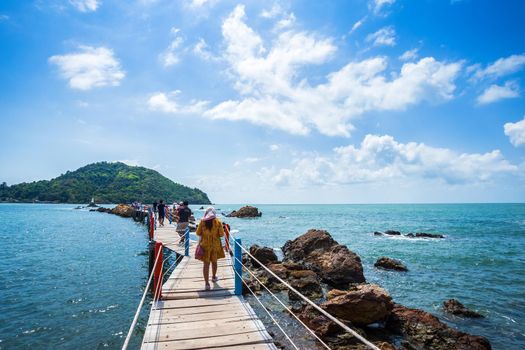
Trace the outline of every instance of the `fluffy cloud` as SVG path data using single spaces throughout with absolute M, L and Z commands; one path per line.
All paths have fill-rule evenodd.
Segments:
M 100 47 L 80 46 L 78 52 L 65 55 L 56 55 L 49 58 L 50 63 L 57 65 L 63 78 L 67 79 L 71 88 L 83 90 L 88 90 L 95 87 L 112 86 L 118 86 L 121 80 L 125 77 L 125 73 L 122 69 L 119 61 L 115 58 L 112 50 L 104 47 Z
M 379 14 L 384 7 L 395 3 L 395 0 L 372 0 L 371 4 L 370 2 L 370 7 L 374 13 L 375 14 Z
M 366 38 L 367 43 L 371 41 L 374 46 L 379 46 L 383 45 L 390 46 L 394 46 L 396 43 L 396 34 L 394 28 L 390 26 L 391 27 L 385 27 L 380 29 L 376 32 L 368 35 Z
M 520 121 L 513 123 L 509 122 L 504 125 L 504 133 L 508 136 L 511 143 L 516 147 L 520 146 L 525 144 L 525 117 Z
M 417 62 L 404 64 L 398 74 L 387 72 L 387 58 L 379 57 L 349 63 L 340 69 L 327 75 L 326 82 L 313 86 L 300 74 L 305 66 L 323 64 L 332 58 L 336 50 L 330 38 L 323 38 L 313 33 L 289 30 L 279 34 L 271 47 L 265 47 L 262 38 L 244 22 L 245 15 L 243 6 L 237 6 L 223 24 L 222 30 L 226 46 L 224 57 L 229 64 L 231 76 L 235 81 L 234 87 L 242 95 L 240 99 L 221 102 L 205 112 L 204 116 L 213 119 L 241 120 L 282 130 L 295 134 L 308 134 L 313 128 L 328 136 L 338 135 L 349 136 L 354 127 L 349 120 L 370 110 L 402 110 L 421 101 L 429 100 L 436 102 L 451 99 L 455 88 L 454 81 L 461 67 L 458 62 L 446 63 L 440 62 L 431 57 L 423 58 Z
M 483 104 L 487 104 L 495 102 L 503 99 L 514 98 L 519 97 L 519 85 L 514 81 L 508 81 L 502 86 L 496 85 L 494 84 L 487 88 L 477 99 L 478 103 Z
M 177 51 L 182 44 L 184 40 L 180 34 L 180 29 L 172 28 L 170 32 L 173 37 L 173 39 L 170 43 L 168 47 L 160 56 L 160 58 L 164 66 L 167 67 L 177 64 L 180 60 L 177 54 Z
M 399 59 L 403 61 L 408 61 L 416 59 L 418 57 L 418 53 L 419 49 L 417 48 L 413 48 L 415 49 L 408 50 L 404 52 L 400 57 L 399 55 Z
M 154 93 L 148 100 L 148 106 L 150 110 L 173 114 L 189 114 L 202 113 L 206 108 L 209 102 L 205 101 L 192 101 L 188 104 L 180 105 L 175 99 L 180 93 L 180 91 L 173 91 L 167 94 L 162 92 Z
M 81 12 L 89 12 L 96 11 L 100 3 L 98 0 L 69 0 L 70 3 Z
M 405 144 L 398 142 L 391 136 L 366 135 L 359 148 L 351 145 L 334 149 L 333 154 L 326 156 L 316 155 L 295 159 L 291 168 L 276 170 L 268 170 L 266 176 L 270 177 L 275 184 L 282 185 L 304 186 L 313 185 L 336 185 L 383 182 L 391 180 L 408 179 L 437 179 L 445 183 L 454 184 L 489 181 L 500 174 L 512 173 L 517 171 L 518 167 L 508 162 L 502 155 L 500 151 L 496 150 L 482 154 L 457 153 L 449 149 L 431 147 L 422 143 L 410 142 Z
M 204 60 L 212 60 L 214 57 L 211 52 L 210 52 L 207 44 L 204 39 L 200 38 L 193 48 L 193 53 L 197 56 Z
M 479 65 L 477 65 L 470 67 L 470 70 L 474 72 L 474 78 L 480 79 L 487 78 L 496 78 L 511 74 L 516 72 L 522 69 L 525 64 L 525 53 L 520 55 L 512 55 L 506 58 L 501 58 L 484 68 Z

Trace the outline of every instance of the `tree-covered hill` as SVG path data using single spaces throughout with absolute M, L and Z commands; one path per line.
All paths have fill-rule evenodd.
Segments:
M 196 188 L 193 189 L 176 183 L 165 177 L 156 171 L 138 166 L 131 166 L 118 162 L 101 162 L 87 165 L 75 171 L 69 172 L 51 180 L 45 180 L 8 186 L 4 182 L 0 186 L 0 201 L 9 201 L 30 202 L 87 203 L 94 197 L 97 203 L 125 203 L 137 200 L 146 203 L 151 203 L 156 200 L 162 199 L 170 203 L 174 201 L 186 200 L 194 204 L 210 204 L 207 194 Z

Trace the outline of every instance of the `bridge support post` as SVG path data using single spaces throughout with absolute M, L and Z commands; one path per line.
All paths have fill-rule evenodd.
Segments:
M 190 230 L 189 226 L 188 226 L 185 231 L 184 234 L 185 254 L 185 256 L 189 256 L 190 240 Z
M 237 238 L 233 237 L 234 243 L 234 256 L 235 286 L 235 295 L 242 295 L 242 253 L 241 246 L 242 242 L 240 238 Z
M 162 242 L 155 242 L 155 258 L 156 260 L 158 255 L 157 263 L 154 271 L 153 286 L 154 300 L 160 300 L 162 296 L 162 283 L 161 278 L 162 280 L 163 260 L 163 246 Z
M 154 239 L 155 221 L 154 216 L 153 214 L 150 214 L 149 219 L 149 239 L 152 240 Z

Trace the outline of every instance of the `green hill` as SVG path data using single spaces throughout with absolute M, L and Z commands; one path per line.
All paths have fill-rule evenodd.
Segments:
M 137 200 L 146 203 L 151 203 L 156 200 L 163 199 L 169 203 L 174 201 L 187 200 L 193 204 L 210 204 L 207 194 L 198 189 L 194 189 L 178 184 L 163 176 L 156 171 L 138 166 L 131 166 L 118 162 L 112 163 L 101 162 L 87 165 L 75 171 L 69 172 L 51 180 L 44 180 L 28 183 L 24 183 L 8 186 L 4 182 L 0 186 L 0 201 L 36 202 L 34 201 L 65 203 L 88 203 L 94 196 L 96 203 L 127 203 Z

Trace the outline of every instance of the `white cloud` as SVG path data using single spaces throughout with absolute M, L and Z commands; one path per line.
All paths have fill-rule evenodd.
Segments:
M 174 37 L 170 43 L 168 47 L 160 56 L 160 58 L 164 66 L 167 67 L 177 64 L 180 60 L 177 51 L 184 41 L 184 40 L 180 34 L 180 29 L 172 28 L 169 33 Z
M 391 5 L 395 3 L 395 0 L 372 0 L 370 6 L 375 15 L 379 14 L 384 7 L 387 6 Z
M 264 18 L 271 19 L 281 15 L 285 12 L 284 11 L 281 6 L 277 3 L 274 3 L 270 9 L 265 9 L 261 12 L 260 16 Z
M 355 31 L 360 27 L 361 27 L 364 22 L 366 18 L 365 16 L 364 18 L 361 18 L 363 19 L 356 21 L 358 22 L 355 22 L 350 31 L 349 34 L 351 34 Z
M 415 59 L 419 56 L 418 53 L 419 49 L 417 48 L 413 48 L 415 49 L 408 50 L 404 52 L 400 57 L 399 55 L 399 59 L 403 61 L 410 61 Z
M 100 4 L 100 1 L 96 0 L 69 0 L 70 3 L 78 10 L 82 12 L 91 12 L 96 11 Z
M 508 81 L 502 86 L 496 85 L 494 84 L 487 88 L 477 99 L 479 104 L 487 104 L 495 102 L 504 99 L 512 98 L 516 98 L 520 96 L 519 91 L 519 84 L 515 81 Z
M 189 6 L 193 8 L 200 8 L 206 6 L 211 6 L 215 4 L 216 2 L 216 0 L 189 0 Z
M 292 167 L 278 170 L 267 169 L 267 175 L 277 185 L 295 186 L 326 185 L 341 185 L 365 183 L 379 183 L 393 180 L 408 179 L 418 180 L 423 179 L 435 179 L 448 184 L 462 184 L 474 182 L 486 182 L 501 174 L 515 173 L 519 167 L 508 162 L 502 155 L 500 151 L 496 150 L 482 154 L 472 153 L 465 153 L 461 154 L 445 148 L 437 148 L 414 142 L 400 143 L 390 136 L 367 135 L 359 147 L 351 145 L 334 149 L 333 153 L 327 156 L 313 155 L 295 159 Z
M 525 145 L 525 117 L 520 121 L 513 123 L 509 122 L 504 125 L 504 133 L 508 136 L 511 143 L 516 147 L 523 145 Z
M 214 58 L 212 54 L 209 50 L 209 48 L 207 44 L 204 39 L 200 38 L 198 42 L 195 45 L 193 49 L 193 53 L 197 56 L 204 60 L 211 60 Z
M 280 146 L 276 144 L 273 144 L 269 146 L 269 147 L 271 151 L 275 151 L 279 150 Z
M 150 110 L 155 111 L 159 111 L 164 113 L 173 114 L 197 114 L 201 113 L 206 109 L 208 105 L 208 101 L 191 101 L 187 104 L 181 105 L 177 103 L 175 99 L 181 92 L 177 90 L 169 93 L 158 92 L 151 95 L 147 103 Z
M 479 79 L 486 78 L 495 78 L 500 77 L 514 73 L 520 71 L 525 65 L 525 53 L 520 55 L 512 55 L 506 58 L 501 58 L 489 65 L 485 68 L 481 68 L 479 64 L 471 66 L 470 70 L 474 72 L 474 77 Z
M 396 35 L 395 31 L 393 27 L 389 26 L 390 27 L 385 27 L 380 29 L 374 33 L 370 34 L 366 37 L 366 42 L 372 42 L 374 46 L 386 45 L 387 46 L 394 46 L 396 43 Z
M 71 88 L 83 90 L 88 90 L 95 87 L 112 86 L 118 86 L 121 80 L 125 77 L 125 73 L 122 69 L 119 61 L 115 58 L 112 50 L 104 47 L 100 47 L 80 46 L 78 52 L 65 55 L 56 55 L 49 58 L 50 63 L 57 65 L 63 78 L 67 79 Z

